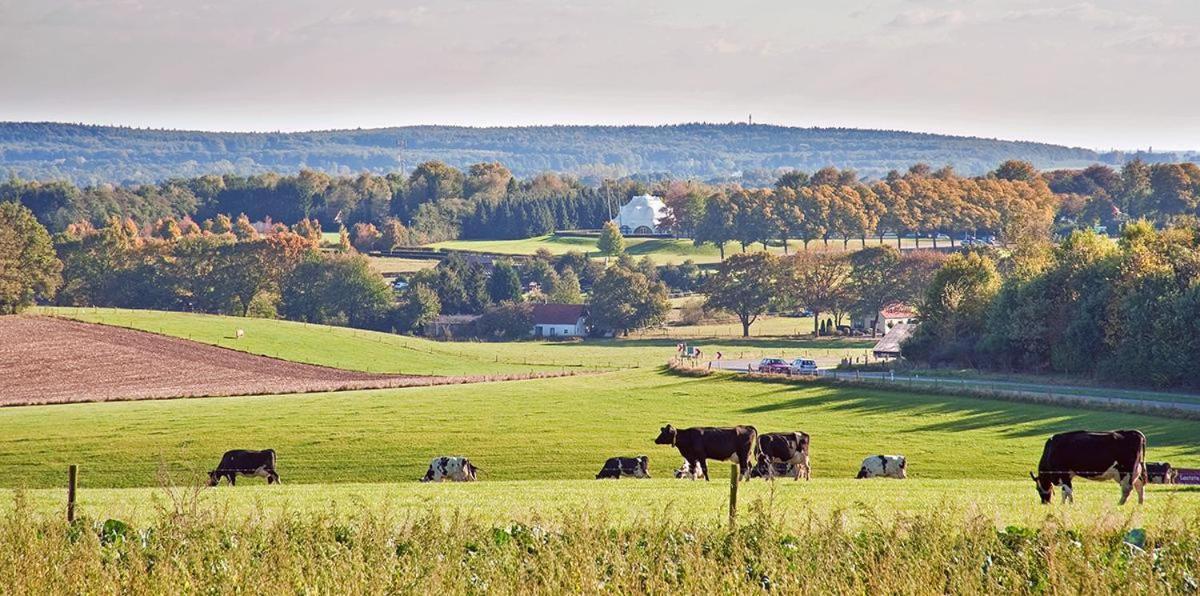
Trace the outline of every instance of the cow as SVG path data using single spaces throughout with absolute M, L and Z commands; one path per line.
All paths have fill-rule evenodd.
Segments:
M 679 430 L 669 424 L 660 429 L 660 433 L 654 442 L 661 445 L 672 445 L 677 449 L 689 465 L 694 477 L 694 469 L 698 466 L 705 480 L 709 480 L 707 464 L 708 459 L 736 462 L 739 468 L 739 478 L 748 479 L 751 467 L 750 459 L 757 443 L 757 430 L 752 426 L 737 426 L 730 428 L 696 427 Z
M 906 469 L 906 457 L 898 455 L 877 455 L 864 458 L 856 479 L 880 477 L 887 477 L 899 479 L 906 479 L 907 475 Z
M 758 448 L 756 452 L 762 471 L 766 473 L 766 478 L 773 479 L 775 475 L 775 467 L 763 462 L 774 464 L 778 463 L 790 465 L 794 480 L 798 480 L 802 473 L 806 480 L 810 480 L 809 450 L 810 438 L 808 434 L 801 432 L 789 432 L 785 433 L 770 433 L 759 435 L 758 440 Z
M 604 464 L 600 472 L 596 475 L 596 479 L 608 479 L 606 478 L 618 479 L 627 476 L 635 478 L 650 478 L 648 470 L 648 457 L 644 455 L 634 457 L 617 457 L 609 458 Z
M 447 480 L 458 482 L 468 482 L 477 480 L 477 473 L 481 470 L 470 462 L 467 458 L 459 456 L 443 456 L 432 459 L 426 474 L 419 482 L 441 482 Z
M 777 462 L 769 464 L 772 469 L 768 469 L 768 465 L 765 460 L 759 459 L 751 471 L 750 478 L 772 478 L 776 476 L 792 476 L 798 474 L 798 466 L 790 463 L 781 463 Z
M 1050 503 L 1055 485 L 1062 488 L 1062 502 L 1073 502 L 1072 477 L 1077 476 L 1096 481 L 1116 479 L 1121 487 L 1121 496 L 1118 504 L 1123 506 L 1133 488 L 1137 490 L 1139 503 L 1144 502 L 1144 486 L 1146 479 L 1144 460 L 1146 440 L 1144 434 L 1136 430 L 1119 430 L 1106 432 L 1075 431 L 1057 434 L 1046 441 L 1037 474 L 1030 473 L 1042 503 Z
M 244 330 L 239 328 L 240 329 L 236 329 L 235 334 L 235 339 L 240 339 L 245 336 L 244 335 Z
M 238 449 L 228 451 L 224 453 L 217 468 L 209 472 L 209 486 L 217 486 L 222 477 L 227 478 L 230 485 L 233 486 L 237 475 L 265 477 L 268 485 L 280 483 L 280 479 L 275 469 L 276 465 L 276 453 L 272 448 L 260 451 Z
M 1178 477 L 1178 470 L 1172 467 L 1169 463 L 1161 462 L 1146 462 L 1145 467 L 1148 482 L 1156 484 L 1175 484 Z

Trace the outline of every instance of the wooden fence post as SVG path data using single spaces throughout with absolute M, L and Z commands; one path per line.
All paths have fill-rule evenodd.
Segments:
M 78 464 L 69 464 L 68 494 L 67 515 L 68 524 L 75 520 L 76 494 L 77 490 Z
M 731 529 L 735 524 L 737 505 L 737 497 L 740 471 L 739 464 L 733 464 L 731 467 L 730 488 L 729 509 L 729 521 Z

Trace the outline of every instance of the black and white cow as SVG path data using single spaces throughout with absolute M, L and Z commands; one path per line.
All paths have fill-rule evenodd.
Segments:
M 769 464 L 770 468 L 765 460 L 759 459 L 751 471 L 750 478 L 773 478 L 779 476 L 794 476 L 800 473 L 797 465 L 787 463 L 781 463 L 777 462 Z
M 1155 484 L 1175 484 L 1178 477 L 1178 471 L 1168 463 L 1164 462 L 1145 462 L 1145 468 L 1148 482 Z
M 1117 480 L 1121 487 L 1119 504 L 1123 505 L 1132 490 L 1137 489 L 1139 503 L 1144 502 L 1144 486 L 1146 479 L 1144 460 L 1146 440 L 1144 434 L 1136 430 L 1120 430 L 1105 432 L 1074 431 L 1054 435 L 1046 442 L 1036 475 L 1030 473 L 1043 504 L 1049 503 L 1053 495 L 1053 487 L 1061 487 L 1063 502 L 1073 501 L 1072 477 L 1077 476 L 1092 480 Z
M 806 480 L 810 479 L 809 449 L 810 439 L 808 434 L 801 432 L 760 434 L 758 438 L 758 464 L 755 469 L 761 469 L 767 479 L 773 479 L 775 475 L 775 466 L 766 464 L 783 464 L 792 470 L 791 474 L 796 481 L 802 474 Z
M 618 479 L 626 476 L 636 478 L 650 478 L 648 470 L 648 457 L 644 455 L 634 457 L 616 457 L 610 458 L 606 461 L 601 470 L 596 476 L 596 479 Z
M 459 456 L 443 456 L 432 459 L 426 474 L 419 482 L 441 482 L 447 480 L 457 482 L 468 482 L 477 480 L 477 473 L 481 470 L 470 462 L 467 458 Z
M 876 455 L 865 458 L 856 477 L 858 479 L 881 477 L 887 477 L 899 479 L 905 479 L 907 475 L 906 457 L 898 455 Z
M 280 483 L 280 479 L 275 469 L 276 465 L 276 453 L 272 448 L 260 451 L 239 449 L 225 452 L 217 468 L 209 472 L 209 486 L 217 486 L 222 478 L 227 478 L 230 485 L 235 485 L 236 475 L 265 477 L 268 484 Z
M 707 464 L 708 459 L 736 462 L 739 467 L 739 478 L 748 479 L 751 468 L 751 454 L 757 442 L 757 430 L 752 426 L 737 426 L 729 428 L 697 427 L 679 430 L 668 424 L 660 429 L 660 434 L 655 440 L 656 444 L 675 446 L 687 463 L 690 473 L 694 479 L 697 466 L 706 481 L 709 480 Z

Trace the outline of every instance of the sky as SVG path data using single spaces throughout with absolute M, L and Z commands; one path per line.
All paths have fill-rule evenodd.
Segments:
M 1200 149 L 1200 1 L 1194 0 L 873 0 L 830 2 L 807 0 L 436 0 L 0 0 L 0 120 L 62 121 L 177 129 L 282 131 L 411 125 L 645 124 L 746 121 L 785 125 L 895 129 L 1050 142 L 1099 149 Z

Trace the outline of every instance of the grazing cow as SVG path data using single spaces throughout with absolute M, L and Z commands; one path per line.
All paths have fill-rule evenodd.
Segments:
M 475 466 L 465 457 L 455 456 L 450 457 L 442 456 L 433 459 L 426 473 L 420 482 L 441 482 L 447 480 L 458 482 L 476 481 L 480 469 Z
M 765 460 L 759 459 L 751 471 L 750 478 L 765 478 L 772 479 L 776 476 L 793 476 L 799 474 L 798 466 L 790 463 L 782 463 L 776 462 L 769 464 L 770 470 Z
M 856 477 L 858 479 L 880 477 L 887 477 L 899 479 L 907 478 L 906 457 L 898 455 L 877 455 L 865 458 Z
M 217 486 L 222 477 L 227 478 L 230 485 L 235 485 L 235 479 L 237 475 L 265 477 L 268 484 L 275 484 L 281 481 L 275 469 L 276 463 L 276 453 L 272 448 L 260 451 L 238 449 L 225 452 L 217 468 L 209 473 L 209 486 Z
M 1147 462 L 1145 465 L 1146 474 L 1149 483 L 1160 484 L 1175 484 L 1178 477 L 1178 470 L 1174 469 L 1169 463 L 1161 462 Z
M 707 459 L 736 462 L 739 467 L 739 478 L 749 479 L 751 453 L 757 442 L 757 430 L 752 426 L 737 426 L 729 428 L 697 427 L 679 430 L 668 424 L 660 429 L 660 434 L 655 440 L 656 444 L 675 446 L 686 461 L 694 479 L 695 467 L 698 466 L 705 480 L 709 480 Z
M 1146 478 L 1144 459 L 1146 440 L 1144 434 L 1136 430 L 1121 430 L 1106 432 L 1075 431 L 1057 434 L 1046 441 L 1037 474 L 1030 473 L 1043 504 L 1051 502 L 1054 486 L 1062 487 L 1063 502 L 1073 501 L 1072 477 L 1077 476 L 1096 481 L 1112 479 L 1117 480 L 1121 486 L 1121 497 L 1118 504 L 1124 505 L 1132 489 L 1137 489 L 1139 503 L 1144 502 L 1144 486 Z
M 648 470 L 648 457 L 644 455 L 634 457 L 615 457 L 607 459 L 601 470 L 596 476 L 596 479 L 604 479 L 608 478 L 617 479 L 627 476 L 635 478 L 650 478 Z
M 770 433 L 759 435 L 757 455 L 762 471 L 766 472 L 766 477 L 771 480 L 775 475 L 773 466 L 768 466 L 765 462 L 776 464 L 790 464 L 794 480 L 799 480 L 801 473 L 806 480 L 810 480 L 809 450 L 810 438 L 808 434 L 801 432 L 791 432 L 789 433 Z
M 244 335 L 244 330 L 242 329 L 236 329 L 235 334 L 235 339 L 241 339 Z

